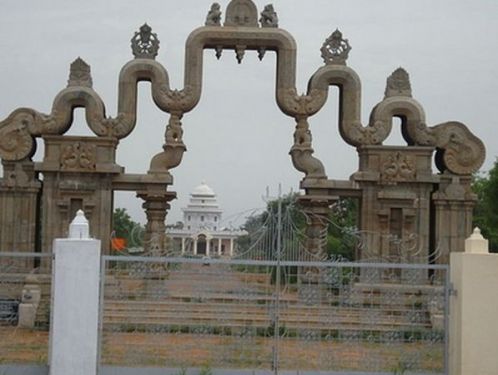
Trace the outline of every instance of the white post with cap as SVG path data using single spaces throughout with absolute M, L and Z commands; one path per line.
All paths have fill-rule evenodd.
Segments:
M 53 245 L 54 259 L 52 281 L 51 319 L 50 336 L 50 375 L 96 375 L 98 364 L 99 301 L 100 266 L 101 244 L 99 240 L 91 239 L 89 235 L 89 223 L 80 209 L 69 227 L 69 239 L 55 239 Z

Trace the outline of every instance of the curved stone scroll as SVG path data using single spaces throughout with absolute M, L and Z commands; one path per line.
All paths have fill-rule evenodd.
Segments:
M 458 175 L 467 175 L 477 171 L 483 164 L 485 157 L 485 147 L 482 141 L 471 133 L 465 125 L 459 122 L 447 122 L 430 127 L 426 125 L 425 113 L 422 107 L 416 100 L 412 98 L 408 73 L 403 68 L 398 68 L 387 80 L 385 99 L 377 104 L 372 111 L 370 117 L 370 122 L 376 124 L 377 127 L 386 129 L 388 135 L 391 131 L 393 117 L 398 117 L 402 119 L 402 134 L 409 145 L 436 147 L 436 165 L 442 173 L 446 170 Z
M 441 172 L 448 170 L 453 173 L 459 175 L 467 175 L 478 171 L 484 162 L 486 153 L 484 143 L 478 138 L 463 124 L 459 122 L 452 121 L 429 127 L 423 127 L 423 123 L 420 124 L 420 128 L 416 130 L 416 137 L 423 141 L 416 144 L 425 144 L 437 147 L 436 156 L 436 165 Z
M 8 118 L 0 123 L 0 158 L 4 160 L 11 161 L 20 160 L 31 157 L 36 152 L 36 143 L 33 136 L 30 131 L 36 122 L 35 118 L 40 115 L 36 111 L 26 108 L 20 108 L 10 114 Z
M 474 136 L 465 125 L 457 122 L 452 122 L 441 124 L 428 128 L 425 121 L 425 114 L 421 105 L 411 97 L 411 89 L 408 73 L 402 68 L 397 69 L 388 79 L 384 99 L 373 108 L 367 125 L 363 126 L 361 122 L 361 82 L 355 71 L 343 64 L 346 60 L 342 60 L 338 63 L 332 63 L 326 60 L 326 65 L 318 69 L 311 78 L 308 85 L 308 93 L 299 97 L 295 95 L 286 95 L 279 100 L 285 104 L 284 109 L 287 114 L 295 114 L 311 116 L 318 112 L 328 100 L 328 86 L 336 86 L 340 89 L 339 124 L 340 134 L 347 143 L 356 147 L 364 145 L 380 145 L 391 134 L 393 117 L 400 117 L 403 121 L 402 132 L 405 139 L 409 145 L 431 146 L 437 148 L 436 164 L 441 171 L 447 170 L 460 175 L 473 173 L 478 170 L 484 161 L 485 155 L 485 148 L 481 140 Z

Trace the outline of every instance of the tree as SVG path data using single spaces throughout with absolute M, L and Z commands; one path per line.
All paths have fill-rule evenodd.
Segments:
M 326 251 L 329 257 L 335 257 L 339 256 L 349 260 L 354 260 L 357 243 L 357 236 L 354 235 L 357 229 L 358 205 L 357 200 L 349 198 L 342 198 L 332 207 L 331 212 L 328 218 L 328 226 L 326 242 Z M 243 251 L 248 249 L 253 239 L 257 237 L 252 235 L 257 233 L 266 222 L 270 214 L 274 217 L 277 215 L 279 199 L 276 199 L 268 202 L 266 210 L 262 214 L 250 216 L 242 227 L 249 234 L 238 239 L 239 246 Z M 286 217 L 285 221 L 291 220 L 293 228 L 304 236 L 306 231 L 306 224 L 309 219 L 296 202 L 299 195 L 296 193 L 281 197 L 282 216 Z M 285 249 L 286 243 L 286 238 L 282 238 L 282 244 Z M 266 233 L 265 236 L 272 236 L 272 233 Z M 265 241 L 267 244 L 271 241 Z
M 484 237 L 488 239 L 491 251 L 498 252 L 498 160 L 496 160 L 492 168 L 487 173 L 474 175 L 472 186 L 474 192 L 477 196 L 477 203 L 474 209 L 473 225 L 480 228 Z
M 119 238 L 125 239 L 126 243 L 126 247 L 137 247 L 142 245 L 142 237 L 143 227 L 138 223 L 133 221 L 125 208 L 116 208 L 113 214 L 113 227 L 114 237 Z

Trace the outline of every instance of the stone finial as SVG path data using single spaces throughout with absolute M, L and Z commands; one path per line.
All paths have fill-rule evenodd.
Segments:
M 233 26 L 254 27 L 258 27 L 258 14 L 257 9 L 254 3 L 250 0 L 232 0 L 227 7 L 226 12 L 226 16 L 224 26 Z
M 68 87 L 77 86 L 92 87 L 92 81 L 90 65 L 89 65 L 82 59 L 79 57 L 71 63 L 70 68 L 70 73 L 68 81 Z
M 89 239 L 89 224 L 82 210 L 78 210 L 75 217 L 71 223 L 69 227 L 69 237 L 67 238 L 74 239 Z
M 261 13 L 261 17 L 259 21 L 261 24 L 262 28 L 268 27 L 272 27 L 277 28 L 278 26 L 278 18 L 277 14 L 274 9 L 272 4 L 269 4 L 264 7 L 264 9 Z
M 476 227 L 470 237 L 465 240 L 465 253 L 476 254 L 489 254 L 489 241 L 482 236 L 480 228 Z
M 350 45 L 347 39 L 343 39 L 343 35 L 337 28 L 325 41 L 321 48 L 321 55 L 326 65 L 335 64 L 345 65 L 350 51 L 352 47 Z
M 396 96 L 412 97 L 411 86 L 409 78 L 409 75 L 405 69 L 400 67 L 394 71 L 387 79 L 386 87 L 385 92 L 385 98 Z
M 221 26 L 221 13 L 222 15 L 220 4 L 216 2 L 212 4 L 210 9 L 206 18 L 205 25 L 208 26 Z
M 139 31 L 135 33 L 131 40 L 131 46 L 133 54 L 136 58 L 140 58 L 153 59 L 157 56 L 159 47 L 159 41 L 156 33 L 152 33 L 151 27 L 146 23 L 140 27 Z

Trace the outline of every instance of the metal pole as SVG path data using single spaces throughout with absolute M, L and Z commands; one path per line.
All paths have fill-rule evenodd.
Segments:
M 277 261 L 276 268 L 275 305 L 275 326 L 274 339 L 275 339 L 273 364 L 274 374 L 277 375 L 279 366 L 279 346 L 280 334 L 279 330 L 280 300 L 281 272 L 281 244 L 282 210 L 281 185 L 279 184 L 278 204 L 277 221 L 277 240 L 276 249 Z
M 444 300 L 445 305 L 444 318 L 444 362 L 445 374 L 449 375 L 449 339 L 450 341 L 449 332 L 450 328 L 449 324 L 450 310 L 450 300 L 452 292 L 451 287 L 452 289 L 450 274 L 450 268 L 448 265 L 445 271 L 445 275 Z

